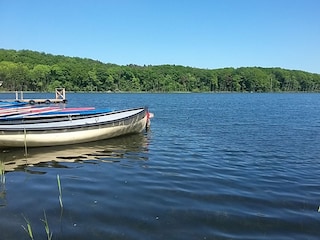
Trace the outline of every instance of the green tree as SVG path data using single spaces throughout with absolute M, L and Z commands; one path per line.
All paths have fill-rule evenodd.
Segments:
M 258 92 L 289 91 L 308 91 L 316 92 L 320 91 L 320 74 L 315 74 L 297 70 L 290 70 L 278 68 L 245 67 L 237 68 L 209 69 L 200 69 L 178 65 L 140 66 L 132 64 L 125 66 L 121 66 L 114 64 L 105 64 L 96 60 L 73 57 L 68 57 L 61 55 L 55 55 L 26 50 L 18 50 L 20 51 L 0 49 L 0 81 L 3 81 L 2 90 L 11 90 L 53 91 L 55 87 L 64 87 L 69 91 L 139 91 L 160 92 L 183 91 L 203 92 L 214 91 Z
M 29 73 L 30 79 L 28 87 L 29 90 L 34 91 L 48 91 L 48 86 L 50 75 L 51 70 L 49 66 L 40 64 L 36 65 L 35 65 L 33 69 L 31 69 Z

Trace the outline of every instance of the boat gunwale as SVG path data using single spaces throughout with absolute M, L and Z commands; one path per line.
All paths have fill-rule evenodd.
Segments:
M 122 110 L 109 111 L 92 113 L 84 114 L 82 114 L 80 110 L 79 112 L 76 111 L 72 113 L 68 113 L 64 114 L 64 113 L 53 115 L 40 115 L 42 114 L 36 115 L 28 116 L 20 118 L 0 118 L 0 128 L 2 124 L 3 125 L 7 125 L 28 124 L 36 123 L 57 122 L 62 122 L 68 120 L 75 120 L 89 118 L 99 117 L 109 115 L 116 114 L 129 111 L 133 111 L 141 109 L 147 109 L 147 107 L 137 107 L 139 108 L 134 108 Z

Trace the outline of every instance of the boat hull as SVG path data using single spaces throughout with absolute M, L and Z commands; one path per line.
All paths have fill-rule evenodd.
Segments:
M 71 120 L 66 121 L 50 122 L 46 124 L 37 124 L 1 125 L 0 128 L 0 147 L 31 147 L 52 146 L 82 143 L 94 141 L 111 138 L 128 134 L 139 133 L 145 129 L 149 121 L 147 111 L 145 108 L 128 110 L 108 114 L 92 119 Z

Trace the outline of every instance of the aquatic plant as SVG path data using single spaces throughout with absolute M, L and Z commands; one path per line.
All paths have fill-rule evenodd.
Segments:
M 27 226 L 21 225 L 22 227 L 28 235 L 29 236 L 31 240 L 34 240 L 33 232 L 31 224 L 29 220 L 23 215 L 23 217 L 25 221 Z M 47 235 L 47 240 L 52 240 L 52 236 L 53 234 L 50 230 L 46 214 L 45 210 L 44 213 L 44 219 L 40 219 L 44 224 L 45 231 Z
M 24 220 L 25 219 L 27 226 L 26 228 L 24 225 L 21 225 L 24 230 L 25 230 L 28 235 L 29 235 L 30 239 L 34 240 L 33 233 L 30 221 L 23 215 Z
M 51 232 L 50 231 L 49 225 L 48 222 L 46 215 L 46 213 L 44 210 L 44 219 L 40 219 L 44 224 L 46 235 L 47 233 L 47 239 L 49 240 L 53 239 L 52 238 L 53 233 Z
M 59 192 L 59 199 L 61 210 L 63 208 L 62 197 L 62 192 L 60 178 L 58 173 L 57 175 L 57 180 Z
M 3 187 L 5 184 L 5 166 L 3 162 L 4 161 L 0 161 L 0 183 Z
M 45 210 L 44 211 L 44 218 L 39 220 L 41 220 L 43 222 L 45 230 L 47 236 L 47 240 L 52 240 L 52 236 L 53 234 L 50 230 L 49 224 L 48 221 Z M 22 225 L 21 225 L 30 238 L 32 240 L 34 240 L 32 228 L 30 221 L 23 215 L 22 215 L 26 223 L 26 226 Z M 61 210 L 63 209 L 62 196 L 62 191 L 60 177 L 58 173 L 57 175 L 57 181 L 59 192 L 59 199 Z M 3 169 L 2 166 L 1 169 Z
M 0 160 L 0 200 L 4 200 L 5 203 L 5 201 L 6 192 L 5 185 L 5 180 L 6 182 L 5 173 L 5 166 L 2 160 Z M 3 206 L 3 203 L 4 205 L 6 204 L 4 203 L 0 202 L 0 206 Z
M 26 130 L 24 127 L 24 144 L 25 156 L 26 158 L 28 154 L 27 151 L 27 143 L 26 134 Z

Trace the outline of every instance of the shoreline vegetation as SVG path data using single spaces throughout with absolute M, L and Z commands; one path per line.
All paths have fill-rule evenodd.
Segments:
M 140 66 L 132 64 L 124 66 L 108 63 L 104 63 L 91 59 L 50 54 L 28 50 L 12 50 L 0 49 L 0 84 L 0 92 L 22 91 L 27 92 L 54 92 L 56 88 L 64 87 L 69 92 L 91 92 L 114 93 L 175 93 L 208 92 L 220 93 L 237 92 L 320 92 L 320 74 L 306 72 L 299 70 L 291 70 L 279 68 L 247 67 L 212 69 L 203 69 L 177 65 L 148 65 Z

